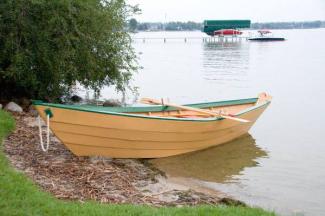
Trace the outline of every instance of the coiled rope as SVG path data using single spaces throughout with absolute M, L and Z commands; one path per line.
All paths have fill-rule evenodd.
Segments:
M 38 116 L 39 132 L 40 141 L 41 147 L 44 152 L 48 151 L 50 142 L 50 132 L 49 134 L 50 130 L 49 131 L 50 123 L 50 115 L 48 114 L 46 115 L 47 119 L 47 137 L 46 148 L 44 145 L 42 134 L 41 118 L 42 117 Z

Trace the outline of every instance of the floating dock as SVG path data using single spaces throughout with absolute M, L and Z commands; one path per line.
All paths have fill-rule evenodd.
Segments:
M 201 41 L 204 43 L 224 42 L 239 42 L 244 40 L 244 41 L 248 40 L 249 37 L 243 36 L 237 36 L 233 35 L 235 36 L 224 36 L 204 37 L 136 37 L 132 38 L 132 41 L 135 42 L 140 42 L 145 43 L 149 41 L 160 41 L 166 43 L 172 41 L 185 42 L 185 43 L 193 41 Z

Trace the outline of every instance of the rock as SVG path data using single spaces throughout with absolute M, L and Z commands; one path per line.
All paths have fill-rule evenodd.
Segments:
M 90 163 L 95 164 L 101 163 L 106 164 L 110 163 L 114 160 L 112 158 L 106 157 L 96 156 L 92 156 L 88 158 L 90 159 Z
M 11 102 L 7 104 L 4 109 L 8 111 L 17 112 L 23 112 L 23 110 L 20 106 L 13 102 Z
M 122 104 L 119 100 L 113 99 L 108 99 L 110 100 L 106 100 L 103 104 L 104 107 L 121 107 L 122 105 Z
M 27 126 L 32 127 L 38 127 L 39 123 L 38 124 L 38 119 L 34 117 L 26 117 L 25 119 L 24 117 L 24 122 Z M 41 125 L 42 127 L 46 126 L 45 122 L 41 119 Z
M 34 107 L 33 105 L 30 105 L 28 109 L 28 112 L 32 114 L 32 116 L 37 117 L 39 115 L 37 111 Z
M 0 104 L 0 109 L 2 109 L 2 104 Z

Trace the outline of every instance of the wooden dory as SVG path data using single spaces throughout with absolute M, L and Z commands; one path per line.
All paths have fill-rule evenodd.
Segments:
M 66 105 L 46 103 L 35 101 L 33 103 L 42 118 L 46 121 L 46 115 L 51 113 L 50 123 L 50 127 L 53 132 L 75 155 L 82 156 L 106 156 L 116 158 L 157 158 L 180 154 L 195 151 L 217 145 L 233 140 L 247 133 L 257 119 L 271 102 L 271 97 L 263 93 L 258 98 L 254 98 L 195 104 L 191 104 L 186 106 L 204 109 L 215 112 L 221 112 L 231 114 L 237 117 L 249 120 L 249 124 L 219 117 L 213 117 L 187 110 L 178 110 L 172 107 L 164 106 L 136 107 L 104 107 L 84 105 Z

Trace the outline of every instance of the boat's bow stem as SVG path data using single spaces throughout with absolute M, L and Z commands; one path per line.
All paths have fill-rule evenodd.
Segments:
M 263 103 L 270 102 L 272 100 L 272 96 L 267 94 L 268 93 L 262 92 L 264 93 L 260 93 L 258 96 L 258 99 L 256 103 L 256 105 L 258 105 Z

